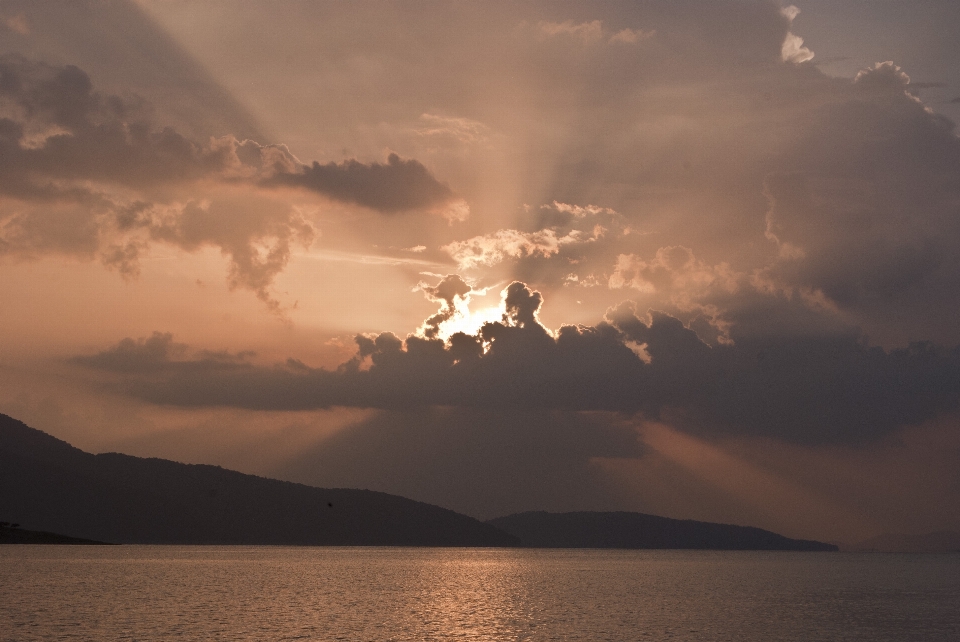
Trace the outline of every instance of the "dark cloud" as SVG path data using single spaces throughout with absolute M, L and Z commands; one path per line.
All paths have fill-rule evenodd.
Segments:
M 169 127 L 155 127 L 149 109 L 141 101 L 96 93 L 88 74 L 73 65 L 53 66 L 10 54 L 0 57 L 0 97 L 8 106 L 6 118 L 0 119 L 0 142 L 3 153 L 0 163 L 0 184 L 10 195 L 30 197 L 34 189 L 56 179 L 84 179 L 138 187 L 158 183 L 187 181 L 214 175 L 226 180 L 248 178 L 264 183 L 302 186 L 338 201 L 354 203 L 383 212 L 432 207 L 455 199 L 448 186 L 438 182 L 420 162 L 391 154 L 385 164 L 348 160 L 341 163 L 302 165 L 282 146 L 262 146 L 251 141 L 241 142 L 230 136 L 205 143 L 193 142 Z
M 303 165 L 298 172 L 280 172 L 266 182 L 276 184 L 303 187 L 339 201 L 356 204 L 385 213 L 392 213 L 420 209 L 429 209 L 449 202 L 457 198 L 448 186 L 440 182 L 419 162 L 413 159 L 402 159 L 396 154 L 389 154 L 386 164 L 376 163 L 365 164 L 353 159 L 337 163 Z
M 72 358 L 73 362 L 89 367 L 119 373 L 139 373 L 159 371 L 177 357 L 185 355 L 187 351 L 187 345 L 175 343 L 171 333 L 154 332 L 150 337 L 137 340 L 130 338 L 123 339 L 115 347 L 92 356 L 80 356 Z
M 113 243 L 101 249 L 101 262 L 110 269 L 115 269 L 126 279 L 139 277 L 140 271 L 139 259 L 146 246 L 145 242 L 129 241 L 123 244 Z
M 953 320 L 960 311 L 960 243 L 960 144 L 951 121 L 931 111 L 904 90 L 910 87 L 908 76 L 889 61 L 860 72 L 855 81 L 834 92 L 829 101 L 810 115 L 809 125 L 793 150 L 784 155 L 780 166 L 791 171 L 769 173 L 764 181 L 770 205 L 767 215 L 767 233 L 779 243 L 782 255 L 769 272 L 782 283 L 819 290 L 842 309 L 856 315 L 860 323 L 886 338 L 905 343 L 905 337 L 936 337 L 943 341 L 957 341 Z
M 30 197 L 31 191 L 59 179 L 75 179 L 99 181 L 137 187 L 158 183 L 196 179 L 227 167 L 231 150 L 226 146 L 196 144 L 169 128 L 155 128 L 146 109 L 138 101 L 96 93 L 88 74 L 73 65 L 55 66 L 29 60 L 17 55 L 5 55 L 0 60 L 0 98 L 7 108 L 0 124 L 2 151 L 0 166 L 0 187 L 11 196 Z
M 174 342 L 172 333 L 155 332 L 149 337 L 136 339 L 125 338 L 112 348 L 94 355 L 72 357 L 71 362 L 87 367 L 120 374 L 145 374 L 162 372 L 172 366 L 197 371 L 243 366 L 255 353 L 247 351 L 236 353 L 209 350 L 191 351 L 186 344 Z
M 705 435 L 748 434 L 804 443 L 861 443 L 956 408 L 960 397 L 960 347 L 950 350 L 923 343 L 892 351 L 868 346 L 858 332 L 798 335 L 734 336 L 734 343 L 708 345 L 678 319 L 657 311 L 642 319 L 628 303 L 611 310 L 606 320 L 595 326 L 563 326 L 554 337 L 536 320 L 542 296 L 518 282 L 504 290 L 504 321 L 485 324 L 477 335 L 455 334 L 447 341 L 410 336 L 404 341 L 390 333 L 357 337 L 358 354 L 335 371 L 308 368 L 297 361 L 271 368 L 219 361 L 214 365 L 196 360 L 167 360 L 159 370 L 155 360 L 145 360 L 140 376 L 130 367 L 119 384 L 130 394 L 156 403 L 189 406 L 223 405 L 259 409 L 301 409 L 349 406 L 399 410 L 438 406 L 490 409 L 588 411 L 617 412 L 667 420 L 686 431 Z M 117 371 L 110 364 L 134 343 L 79 361 L 83 365 Z
M 960 348 L 945 349 L 921 342 L 892 352 L 868 346 L 857 332 L 795 336 L 735 337 L 735 344 L 708 347 L 675 318 L 654 312 L 649 325 L 638 319 L 630 308 L 620 307 L 609 316 L 625 336 L 644 345 L 651 361 L 660 407 L 680 428 L 706 435 L 720 431 L 773 437 L 778 439 L 811 443 L 845 442 L 854 443 L 872 440 L 906 424 L 914 424 L 956 407 L 960 388 Z

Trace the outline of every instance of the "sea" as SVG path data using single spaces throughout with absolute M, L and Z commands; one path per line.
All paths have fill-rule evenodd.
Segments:
M 867 641 L 960 641 L 960 554 L 885 554 L 617 550 L 318 547 L 106 546 L 42 546 L 0 545 L 0 639 L 7 641 L 52 640 L 130 641 L 299 640 L 396 641 L 451 640 L 546 640 Z

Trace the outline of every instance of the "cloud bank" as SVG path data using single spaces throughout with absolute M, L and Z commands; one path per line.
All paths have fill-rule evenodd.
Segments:
M 663 420 L 699 435 L 754 435 L 801 443 L 864 443 L 957 408 L 960 394 L 960 348 L 946 349 L 923 343 L 892 351 L 866 345 L 857 333 L 798 336 L 734 337 L 735 341 L 709 346 L 678 319 L 659 311 L 640 316 L 629 303 L 608 311 L 606 320 L 594 326 L 562 326 L 554 335 L 537 320 L 543 296 L 517 281 L 502 291 L 503 320 L 487 323 L 474 335 L 456 333 L 447 340 L 411 335 L 403 340 L 390 333 L 357 337 L 358 354 L 335 370 L 314 369 L 294 360 L 268 368 L 226 356 L 176 357 L 171 335 L 160 335 L 138 342 L 128 339 L 106 352 L 73 360 L 84 366 L 123 375 L 118 385 L 128 393 L 157 404 L 299 410 L 343 406 L 399 410 L 430 407 L 497 408 L 616 412 Z M 449 302 L 469 291 L 460 279 L 442 281 L 435 296 Z

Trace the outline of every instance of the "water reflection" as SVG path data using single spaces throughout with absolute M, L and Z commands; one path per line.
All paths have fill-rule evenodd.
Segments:
M 698 640 L 958 640 L 960 634 L 960 555 L 877 555 L 672 551 L 608 551 L 461 549 L 206 547 L 0 547 L 0 640 L 284 640 L 626 640 L 649 639 Z
M 529 572 L 529 563 L 520 551 L 505 551 L 499 555 L 491 555 L 489 551 L 462 550 L 437 554 L 419 568 L 417 580 L 421 587 L 412 615 L 421 631 L 438 639 L 486 639 L 509 640 L 519 639 L 523 628 L 521 620 L 528 622 L 534 619 L 533 614 L 526 610 L 531 608 L 530 593 L 526 585 Z

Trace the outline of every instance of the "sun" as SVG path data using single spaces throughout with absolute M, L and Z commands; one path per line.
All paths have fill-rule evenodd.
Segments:
M 437 337 L 446 342 L 452 335 L 460 332 L 470 335 L 477 335 L 485 323 L 502 320 L 504 312 L 502 305 L 482 307 L 475 310 L 470 310 L 469 299 L 462 299 L 458 297 L 455 301 L 451 316 L 438 324 Z

